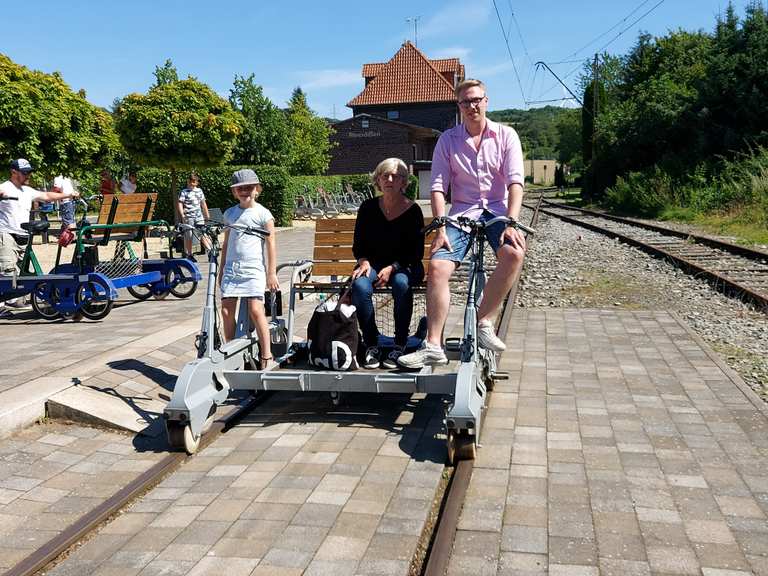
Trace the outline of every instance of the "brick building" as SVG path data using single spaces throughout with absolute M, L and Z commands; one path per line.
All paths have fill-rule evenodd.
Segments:
M 415 173 L 429 165 L 434 147 L 441 132 L 455 125 L 458 119 L 454 87 L 464 79 L 464 67 L 457 58 L 431 60 L 407 40 L 388 62 L 363 64 L 362 75 L 365 79 L 365 88 L 347 104 L 353 111 L 353 118 L 334 124 L 336 133 L 332 138 L 338 145 L 333 149 L 329 174 L 345 174 L 372 171 L 381 159 L 388 157 L 401 157 Z

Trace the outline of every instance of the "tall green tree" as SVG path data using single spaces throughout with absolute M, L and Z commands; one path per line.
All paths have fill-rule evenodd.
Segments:
M 558 134 L 558 151 L 557 160 L 562 164 L 569 164 L 575 169 L 580 170 L 583 165 L 582 154 L 582 135 L 581 112 L 577 109 L 568 109 L 557 118 L 556 127 Z
M 192 78 L 155 85 L 145 94 L 130 94 L 120 101 L 115 111 L 116 128 L 122 143 L 130 157 L 142 165 L 170 169 L 172 176 L 172 187 L 176 190 L 176 172 L 180 169 L 186 170 L 222 164 L 231 158 L 237 138 L 241 131 L 241 116 L 232 109 L 228 101 L 220 97 L 208 86 Z
M 288 124 L 285 113 L 275 106 L 263 93 L 262 87 L 255 83 L 254 74 L 247 77 L 236 76 L 230 94 L 229 101 L 234 109 L 243 115 L 243 130 L 238 138 L 234 151 L 233 163 L 238 164 L 257 164 L 284 165 L 288 158 L 289 138 Z
M 293 91 L 289 104 L 287 115 L 290 137 L 288 166 L 289 172 L 293 175 L 312 175 L 323 174 L 329 166 L 331 145 L 330 137 L 332 133 L 332 129 L 325 120 L 315 115 L 313 111 L 308 106 L 305 93 L 298 87 Z
M 0 54 L 0 161 L 4 167 L 14 157 L 27 157 L 42 175 L 49 177 L 62 173 L 80 178 L 110 157 L 119 146 L 111 117 L 108 112 L 89 103 L 83 91 L 73 92 L 58 73 L 47 74 L 18 65 L 5 55 Z
M 171 59 L 167 59 L 162 66 L 156 66 L 153 74 L 156 80 L 154 87 L 170 84 L 179 80 L 178 73 L 176 68 Z

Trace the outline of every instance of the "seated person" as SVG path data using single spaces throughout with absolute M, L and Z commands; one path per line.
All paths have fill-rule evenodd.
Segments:
M 424 275 L 422 260 L 424 248 L 424 236 L 421 231 L 424 224 L 422 211 L 418 205 L 404 195 L 408 182 L 409 173 L 406 164 L 398 158 L 388 158 L 379 163 L 372 175 L 373 186 L 382 194 L 362 202 L 358 212 L 354 233 L 353 252 L 358 262 L 352 274 L 353 282 L 351 290 L 352 302 L 356 307 L 366 349 L 364 367 L 370 369 L 378 368 L 380 364 L 379 351 L 377 347 L 379 332 L 376 325 L 372 297 L 374 287 L 392 286 L 394 304 L 395 332 L 395 347 L 382 364 L 386 368 L 397 368 L 397 358 L 402 354 L 407 342 L 413 307 L 412 285 L 420 282 Z
M 120 187 L 120 191 L 124 194 L 132 194 L 136 192 L 137 184 L 137 177 L 135 173 L 131 172 L 119 182 Z

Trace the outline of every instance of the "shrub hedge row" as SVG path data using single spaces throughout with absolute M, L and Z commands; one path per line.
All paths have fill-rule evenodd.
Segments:
M 370 175 L 366 174 L 323 176 L 290 176 L 283 167 L 262 165 L 260 166 L 225 166 L 203 169 L 196 172 L 199 176 L 200 186 L 204 191 L 209 208 L 218 208 L 223 211 L 235 203 L 230 190 L 231 176 L 233 172 L 242 168 L 253 168 L 262 182 L 263 188 L 259 201 L 272 212 L 277 226 L 290 226 L 295 204 L 294 200 L 297 195 L 304 194 L 307 188 L 313 195 L 319 185 L 329 192 L 336 192 L 350 184 L 354 190 L 362 192 L 371 187 Z M 175 194 L 171 194 L 171 176 L 168 170 L 153 168 L 144 168 L 137 171 L 138 191 L 159 193 L 155 217 L 173 222 Z M 413 199 L 418 198 L 418 178 L 410 176 L 406 195 Z M 185 186 L 188 173 L 180 171 L 177 176 L 177 185 L 179 189 Z

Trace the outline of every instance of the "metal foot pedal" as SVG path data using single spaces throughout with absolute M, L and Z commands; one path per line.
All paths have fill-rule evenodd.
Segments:
M 461 338 L 453 337 L 445 339 L 445 349 L 446 357 L 450 360 L 457 360 L 460 358 L 461 342 Z

